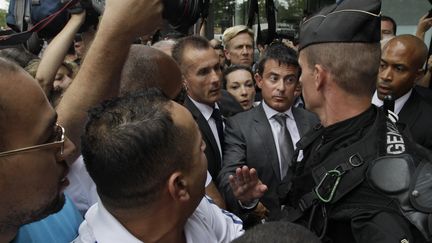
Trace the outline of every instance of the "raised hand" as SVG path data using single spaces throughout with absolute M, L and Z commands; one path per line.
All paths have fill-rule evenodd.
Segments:
M 420 18 L 418 23 L 416 32 L 416 36 L 423 40 L 424 40 L 425 34 L 432 26 L 432 17 L 428 17 L 428 14 L 426 14 Z
M 243 204 L 248 204 L 252 202 L 257 199 L 261 198 L 267 190 L 267 186 L 260 181 L 257 175 L 257 171 L 254 168 L 250 169 L 246 166 L 236 169 L 235 175 L 229 175 L 229 182 L 233 192 L 234 196 Z

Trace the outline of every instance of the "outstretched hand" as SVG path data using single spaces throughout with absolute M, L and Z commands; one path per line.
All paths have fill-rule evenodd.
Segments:
M 260 181 L 257 175 L 257 171 L 254 168 L 250 169 L 246 166 L 236 169 L 235 175 L 229 175 L 229 182 L 233 192 L 234 196 L 243 204 L 247 204 L 253 201 L 262 197 L 267 190 L 267 186 Z

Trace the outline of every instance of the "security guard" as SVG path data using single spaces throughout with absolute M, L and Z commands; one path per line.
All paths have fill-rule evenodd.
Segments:
M 430 177 L 432 173 L 431 157 L 428 151 L 412 142 L 396 124 L 397 117 L 392 113 L 370 104 L 380 64 L 380 14 L 381 2 L 377 0 L 344 0 L 324 9 L 316 15 L 304 21 L 300 33 L 299 62 L 302 69 L 301 80 L 306 108 L 314 112 L 319 116 L 322 125 L 316 128 L 301 139 L 297 145 L 298 151 L 303 153 L 305 159 L 293 164 L 279 189 L 279 194 L 285 205 L 286 220 L 292 221 L 306 225 L 326 242 L 426 242 L 431 240 L 430 217 L 432 196 L 429 188 L 432 184 Z

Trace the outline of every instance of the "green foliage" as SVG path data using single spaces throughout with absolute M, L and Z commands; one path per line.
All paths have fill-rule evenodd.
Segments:
M 0 9 L 0 28 L 4 28 L 7 27 L 6 22 L 6 17 L 7 11 L 2 9 Z
M 214 18 L 214 24 L 215 34 L 220 34 L 227 28 L 235 24 L 246 24 L 248 20 L 249 5 L 250 1 L 248 0 L 213 0 Z M 276 9 L 277 24 L 283 26 L 290 26 L 291 29 L 298 29 L 298 25 L 303 15 L 303 10 L 305 7 L 305 0 L 276 0 L 274 1 Z M 265 8 L 265 0 L 258 0 L 260 23 L 263 24 L 267 23 Z M 255 25 L 257 22 L 255 19 Z

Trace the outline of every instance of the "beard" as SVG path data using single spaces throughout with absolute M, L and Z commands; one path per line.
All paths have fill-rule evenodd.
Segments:
M 3 232 L 13 231 L 17 231 L 21 226 L 37 221 L 41 220 L 52 214 L 59 212 L 63 207 L 65 203 L 65 196 L 62 192 L 61 194 L 56 196 L 57 197 L 49 201 L 43 206 L 37 209 L 32 209 L 31 211 L 27 211 L 19 210 L 19 208 L 15 208 L 10 210 L 8 215 L 4 218 L 0 219 L 0 234 Z
M 61 194 L 57 196 L 54 200 L 51 200 L 51 202 L 45 205 L 45 207 L 33 211 L 28 215 L 31 217 L 28 217 L 31 223 L 32 222 L 37 221 L 47 217 L 48 216 L 55 213 L 59 212 L 63 207 L 65 203 L 65 196 L 62 192 Z

